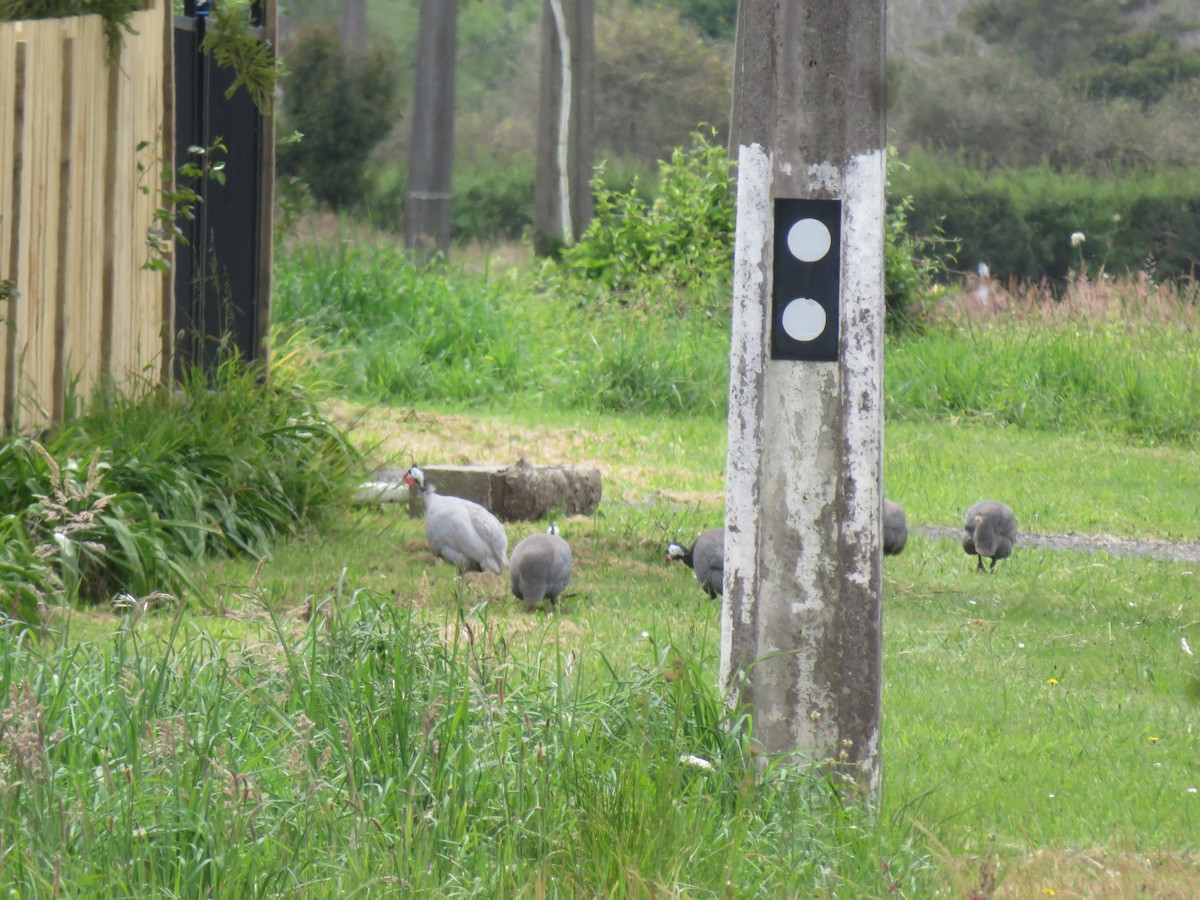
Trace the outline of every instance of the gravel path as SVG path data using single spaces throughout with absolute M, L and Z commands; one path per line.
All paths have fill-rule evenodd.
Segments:
M 1142 556 L 1171 562 L 1200 562 L 1200 541 L 1174 541 L 1138 539 L 1108 535 L 1056 534 L 1038 534 L 1018 532 L 1017 546 L 1031 546 L 1058 551 L 1101 552 L 1123 556 Z M 914 531 L 929 539 L 961 541 L 962 529 L 948 526 L 920 525 L 914 527 Z

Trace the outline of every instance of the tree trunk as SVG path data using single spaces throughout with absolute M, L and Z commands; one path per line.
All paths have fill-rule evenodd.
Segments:
M 408 187 L 405 206 L 405 245 L 420 257 L 428 259 L 438 255 L 448 259 L 450 248 L 450 213 L 453 142 L 457 0 L 422 0 L 420 12 Z
M 583 233 L 593 213 L 591 186 L 593 149 L 594 39 L 594 0 L 543 0 L 541 24 L 541 56 L 536 177 L 534 195 L 535 251 L 545 255 L 565 243 L 571 243 Z
M 348 59 L 360 59 L 366 55 L 368 43 L 366 0 L 342 0 L 342 14 L 339 32 L 343 56 Z

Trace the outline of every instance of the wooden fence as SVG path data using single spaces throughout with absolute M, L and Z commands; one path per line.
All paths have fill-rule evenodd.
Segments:
M 0 375 L 5 433 L 28 431 L 61 419 L 70 395 L 84 402 L 102 385 L 125 391 L 159 381 L 169 371 L 174 305 L 171 277 L 143 266 L 150 259 L 146 233 L 154 226 L 164 161 L 173 159 L 172 17 L 170 0 L 150 0 L 150 7 L 134 15 L 117 65 L 108 64 L 102 18 L 93 16 L 0 23 L 0 284 L 17 292 L 0 307 L 6 327 L 0 334 Z

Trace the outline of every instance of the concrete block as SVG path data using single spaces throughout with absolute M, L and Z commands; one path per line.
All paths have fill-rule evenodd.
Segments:
M 602 497 L 602 481 L 600 471 L 593 467 L 559 466 L 535 466 L 521 460 L 509 467 L 481 465 L 421 465 L 423 472 L 440 494 L 465 498 L 479 503 L 504 521 L 526 521 L 539 519 L 556 510 L 564 516 L 593 514 Z M 418 490 L 409 491 L 403 481 L 404 469 L 384 469 L 376 472 L 370 481 L 360 485 L 354 496 L 359 503 L 407 502 L 410 517 L 423 516 L 423 503 Z

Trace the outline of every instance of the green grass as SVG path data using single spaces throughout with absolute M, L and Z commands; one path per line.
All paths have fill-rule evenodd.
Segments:
M 909 522 L 958 526 L 967 508 L 976 500 L 991 497 L 1007 501 L 1017 513 L 1020 530 L 1044 533 L 1072 532 L 1180 540 L 1200 539 L 1200 472 L 1196 451 L 1173 446 L 1143 446 L 1099 433 L 1068 432 L 1057 434 L 966 422 L 889 422 L 885 431 L 885 493 L 904 505 Z
M 914 534 L 905 553 L 885 565 L 884 806 L 872 834 L 871 864 L 834 862 L 858 896 L 882 896 L 879 862 L 908 873 L 901 896 L 926 896 L 973 880 L 980 859 L 1017 884 L 1036 853 L 1096 850 L 1114 871 L 1124 871 L 1130 857 L 1167 853 L 1175 862 L 1195 853 L 1191 787 L 1200 787 L 1194 736 L 1187 725 L 1200 699 L 1200 666 L 1182 645 L 1200 646 L 1200 621 L 1191 615 L 1200 593 L 1196 566 L 1022 547 L 991 576 L 980 577 L 955 541 L 933 542 Z M 425 550 L 420 524 L 395 508 L 358 511 L 322 540 L 282 550 L 261 575 L 275 600 L 329 596 L 340 578 L 385 590 L 437 622 L 454 623 L 462 610 L 481 618 L 521 659 L 577 659 L 583 673 L 594 660 L 639 662 L 652 647 L 679 647 L 701 676 L 715 682 L 716 608 L 705 600 L 691 573 L 661 561 L 664 542 L 720 521 L 720 427 L 669 419 L 549 416 L 569 445 L 586 429 L 588 453 L 603 462 L 606 490 L 622 500 L 602 505 L 595 518 L 564 523 L 576 556 L 575 578 L 556 615 L 527 616 L 510 598 L 503 578 L 458 579 Z M 1196 452 L 1184 449 L 1132 447 L 1110 436 L 1049 435 L 977 424 L 903 423 L 889 426 L 884 450 L 890 495 L 900 491 L 913 521 L 955 525 L 965 504 L 988 493 L 1013 500 L 1026 528 L 1194 537 L 1185 499 L 1193 493 Z M 689 443 L 701 465 L 689 486 L 700 499 L 672 500 L 666 493 Z M 519 435 L 538 419 L 528 413 L 484 416 L 494 441 L 505 421 Z M 443 436 L 458 452 L 471 453 L 471 416 L 446 417 L 467 420 Z M 1160 871 L 1163 885 L 1197 884 L 1188 863 Z M 225 562 L 219 577 L 228 584 L 245 584 L 249 564 Z M 1065 863 L 1056 883 L 1060 892 L 1086 873 Z M 773 883 L 775 891 L 818 888 L 784 879 Z M 426 429 L 450 428 L 437 415 L 426 414 Z M 509 526 L 511 542 L 538 526 Z M 591 671 L 597 687 L 612 675 L 603 667 Z M 660 469 L 644 459 L 651 447 Z
M 301 395 L 196 389 L 185 401 L 165 395 L 79 422 L 54 445 L 80 518 L 111 488 L 86 476 L 90 435 L 102 451 L 100 474 L 164 522 L 203 521 L 208 550 L 180 548 L 196 601 L 161 611 L 63 604 L 52 594 L 30 628 L 0 627 L 0 887 L 21 896 L 674 896 L 975 897 L 1114 892 L 1193 896 L 1200 882 L 1196 822 L 1200 769 L 1193 725 L 1200 696 L 1198 565 L 1043 550 L 1026 543 L 985 577 L 956 542 L 914 536 L 884 567 L 883 803 L 877 811 L 860 810 L 802 771 L 764 765 L 716 689 L 718 612 L 687 569 L 664 562 L 664 545 L 722 521 L 726 326 L 667 304 L 659 311 L 534 293 L 519 274 L 424 270 L 378 248 L 301 252 L 281 260 L 279 314 L 292 342 L 278 373 L 324 385 L 320 410 Z M 1200 508 L 1200 450 L 1184 428 L 1193 394 L 1190 316 L 1150 341 L 1150 322 L 1120 328 L 1090 319 L 1036 330 L 1019 309 L 1011 322 L 968 328 L 942 324 L 888 344 L 885 494 L 904 504 L 911 524 L 957 525 L 967 505 L 988 495 L 1012 504 L 1023 530 L 1197 539 Z M 422 525 L 400 506 L 349 508 L 337 496 L 354 456 L 327 428 L 344 421 L 364 467 L 422 462 L 576 462 L 601 468 L 605 498 L 594 516 L 559 521 L 575 555 L 574 579 L 554 612 L 524 612 L 501 575 L 458 575 L 427 552 Z M 72 557 L 45 555 L 54 523 L 24 516 L 47 486 L 46 459 L 21 443 L 5 446 L 0 482 L 12 500 L 0 584 L 11 598 L 49 570 L 67 583 Z M 1157 389 L 1113 400 L 1114 371 L 1136 371 Z M 161 540 L 130 525 L 84 536 Z M 509 523 L 510 545 L 546 523 Z M 121 590 L 118 566 L 88 596 Z

